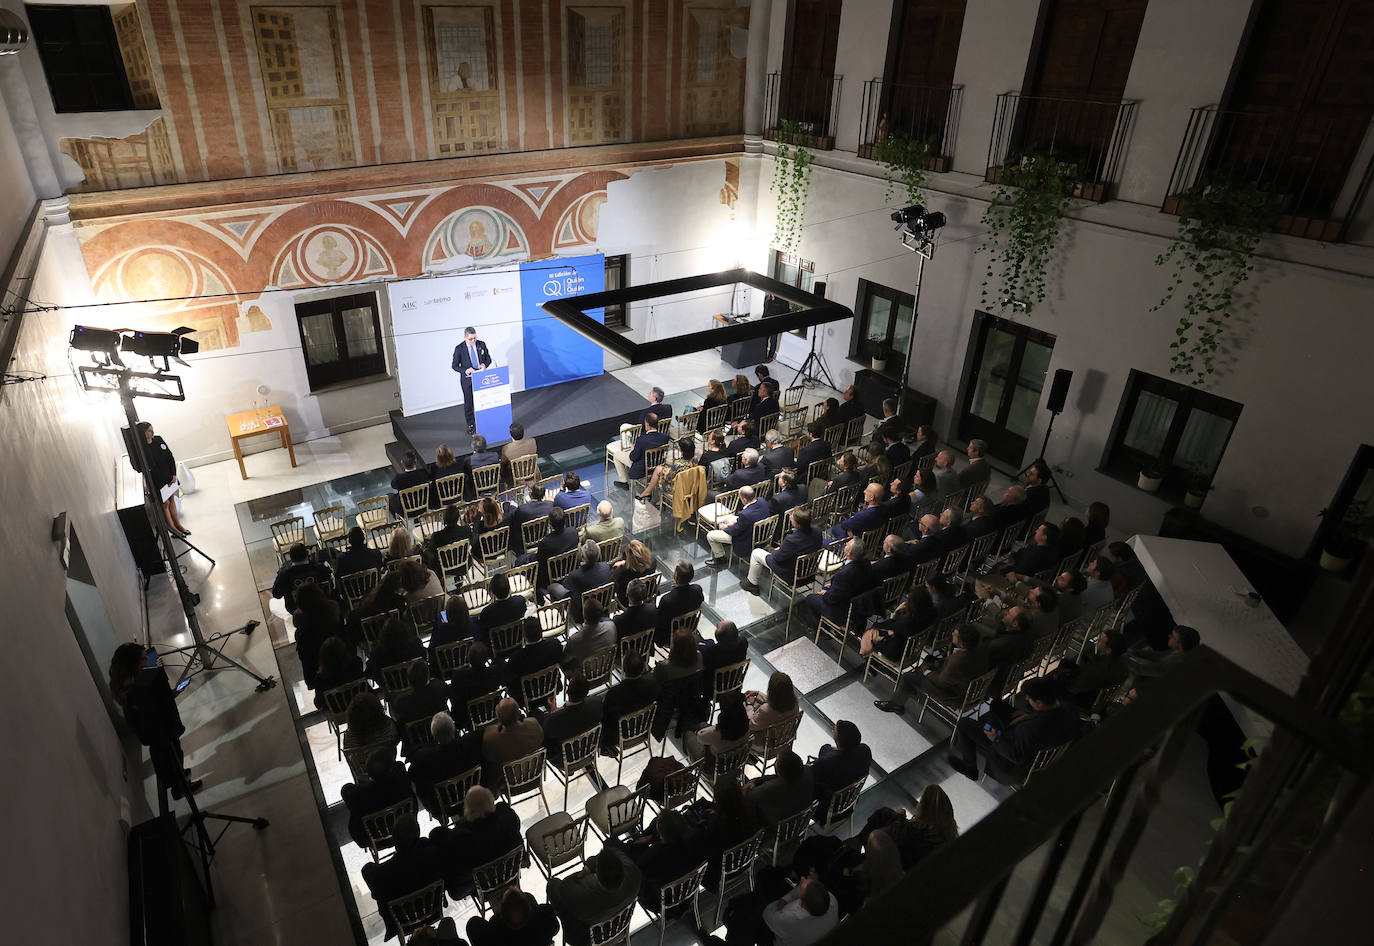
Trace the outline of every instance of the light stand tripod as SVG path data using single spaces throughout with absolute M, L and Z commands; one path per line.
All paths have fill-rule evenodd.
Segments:
M 812 326 L 810 333 L 810 352 L 792 381 L 791 386 L 797 386 L 799 378 L 804 385 L 814 385 L 822 380 L 832 389 L 837 388 L 824 363 L 822 356 L 818 353 L 816 345 L 816 335 L 821 326 Z
M 1047 426 L 1042 443 L 1042 448 L 1035 459 L 1018 473 L 1018 478 L 1023 477 L 1028 470 L 1037 462 L 1043 462 L 1048 469 L 1048 463 L 1044 461 L 1045 453 L 1051 434 L 1054 422 L 1060 412 L 1051 410 L 1051 418 Z M 1050 481 L 1063 504 L 1069 504 L 1052 471 Z

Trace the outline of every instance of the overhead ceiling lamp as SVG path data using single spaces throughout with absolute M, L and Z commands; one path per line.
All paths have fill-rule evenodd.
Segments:
M 16 54 L 28 44 L 30 33 L 27 25 L 19 15 L 9 9 L 0 9 L 0 55 L 9 55 Z

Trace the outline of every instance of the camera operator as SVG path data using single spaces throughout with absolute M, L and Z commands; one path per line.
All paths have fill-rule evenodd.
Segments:
M 165 671 L 151 648 L 146 650 L 136 642 L 119 645 L 112 658 L 109 673 L 111 694 L 123 709 L 126 720 L 143 745 L 147 746 L 161 787 L 170 788 L 173 799 L 182 798 L 185 788 L 195 795 L 203 786 L 203 780 L 190 781 L 190 769 L 184 769 L 184 754 L 179 740 L 185 730 Z

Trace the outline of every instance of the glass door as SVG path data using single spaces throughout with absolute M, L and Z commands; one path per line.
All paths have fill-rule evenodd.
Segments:
M 964 387 L 966 393 L 959 420 L 959 436 L 964 439 L 980 438 L 987 442 L 990 455 L 1019 466 L 1023 461 L 1052 356 L 1054 336 L 982 312 L 975 316 L 974 356 Z

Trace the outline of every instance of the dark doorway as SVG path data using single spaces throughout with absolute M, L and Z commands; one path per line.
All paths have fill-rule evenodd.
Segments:
M 790 39 L 783 62 L 781 95 L 778 119 L 810 124 L 817 134 L 824 134 L 831 124 L 832 97 L 841 7 L 841 0 L 796 0 L 791 12 Z
M 1055 336 L 979 311 L 975 316 L 971 358 L 963 382 L 964 394 L 958 421 L 958 435 L 965 440 L 979 438 L 986 441 L 991 456 L 1019 466 L 1024 457 L 1052 355 Z

